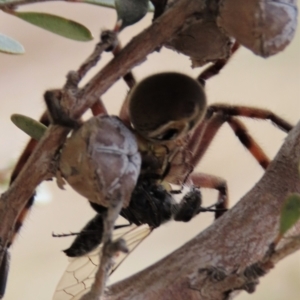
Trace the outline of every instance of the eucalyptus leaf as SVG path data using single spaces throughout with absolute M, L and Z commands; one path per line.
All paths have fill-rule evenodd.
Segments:
M 149 4 L 149 0 L 115 0 L 115 4 L 118 18 L 118 20 L 122 20 L 122 24 L 120 29 L 122 29 L 126 27 L 134 24 L 141 20 L 146 14 L 148 11 Z
M 45 133 L 47 129 L 47 127 L 41 123 L 27 116 L 26 116 L 19 114 L 13 114 L 11 117 L 11 121 L 20 129 L 31 137 L 36 140 L 40 140 Z
M 42 28 L 51 32 L 70 39 L 80 41 L 89 41 L 93 39 L 92 35 L 88 28 L 74 21 L 63 18 L 58 16 L 45 13 L 27 12 L 15 12 L 14 15 L 20 18 L 25 21 Z
M 296 194 L 291 194 L 286 200 L 284 204 L 281 212 L 280 225 L 280 234 L 283 235 L 292 227 L 293 227 L 300 218 L 300 195 L 295 193 Z
M 16 0 L 0 0 L 0 4 L 12 4 L 16 2 Z
M 5 53 L 12 54 L 23 54 L 25 51 L 24 47 L 17 41 L 7 36 L 0 33 L 0 51 Z

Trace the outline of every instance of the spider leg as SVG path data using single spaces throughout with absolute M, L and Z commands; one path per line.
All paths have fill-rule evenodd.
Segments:
M 126 97 L 121 107 L 119 114 L 120 119 L 121 119 L 126 126 L 130 127 L 131 125 L 128 108 L 128 97 Z M 136 84 L 136 80 L 132 72 L 130 71 L 124 75 L 123 78 L 123 79 L 129 88 L 130 89 L 132 89 Z M 120 53 L 121 49 L 121 47 L 120 42 L 113 52 L 114 56 L 116 56 Z
M 192 182 L 192 184 L 200 188 L 208 188 L 217 190 L 219 192 L 218 197 L 217 203 L 214 205 L 216 209 L 215 212 L 215 217 L 216 219 L 223 215 L 225 213 L 229 206 L 229 202 L 227 185 L 226 181 L 222 178 L 212 175 L 202 173 L 198 172 L 191 173 L 188 179 Z
M 101 99 L 100 99 L 97 101 L 92 105 L 91 110 L 93 114 L 93 116 L 97 116 L 98 115 L 103 114 L 107 115 L 108 113 Z
M 126 126 L 131 127 L 131 124 L 129 114 L 128 106 L 129 102 L 129 99 L 127 95 L 121 107 L 119 114 L 120 119 L 121 119 Z M 136 85 L 136 80 L 132 72 L 130 71 L 124 75 L 123 78 L 130 90 Z
M 200 74 L 197 78 L 197 79 L 201 84 L 205 84 L 205 81 L 218 74 L 228 62 L 233 55 L 239 48 L 240 44 L 236 42 L 232 46 L 230 55 L 228 58 L 224 59 L 220 59 L 218 60 L 203 71 Z
M 225 119 L 223 114 L 217 113 L 208 121 L 207 125 L 204 129 L 201 137 L 198 140 L 197 134 L 200 132 L 195 132 L 191 138 L 188 148 L 192 150 L 194 154 L 191 163 L 196 166 L 202 158 L 216 134 L 220 127 L 226 122 L 228 123 L 230 127 L 234 132 L 239 139 L 241 143 L 245 146 L 262 167 L 264 170 L 269 166 L 270 160 L 263 150 L 249 134 L 244 124 L 240 121 L 232 117 L 226 117 Z
M 134 86 L 136 85 L 136 81 L 134 76 L 132 72 L 130 71 L 123 76 L 124 81 L 130 89 Z M 116 46 L 113 50 L 112 52 L 114 56 L 115 57 L 119 55 L 122 49 L 122 47 L 119 40 L 118 39 L 118 44 Z
M 37 145 L 38 141 L 34 140 L 35 139 L 30 139 L 30 140 L 26 146 L 18 160 L 18 161 L 12 173 L 10 180 L 10 185 L 12 184 L 19 174 Z M 10 240 L 9 246 L 12 244 L 16 236 L 22 225 L 24 220 L 27 216 L 29 212 L 29 210 L 32 205 L 34 201 L 34 195 L 32 195 L 32 196 L 27 202 L 23 210 L 16 221 L 14 229 L 14 234 L 11 241 Z M 47 113 L 45 112 L 41 117 L 39 121 L 46 126 L 50 126 L 50 121 Z
M 128 94 L 122 104 L 119 114 L 120 119 L 121 119 L 126 126 L 130 127 L 131 125 L 129 114 L 129 109 L 128 107 L 129 103 L 129 99 Z
M 227 122 L 230 126 L 240 141 L 248 150 L 257 161 L 263 169 L 266 169 L 270 163 L 270 160 L 263 150 L 255 140 L 249 135 L 245 126 L 241 121 L 235 118 L 229 118 Z
M 155 9 L 153 17 L 153 21 L 163 14 L 164 11 L 167 3 L 167 0 L 151 0 L 152 3 Z
M 218 202 L 208 207 L 202 207 L 202 196 L 200 191 L 198 187 L 192 186 L 190 190 L 182 199 L 179 203 L 173 204 L 172 210 L 175 221 L 188 222 L 195 216 L 202 212 L 215 212 L 215 218 L 220 217 L 223 213 L 227 211 L 228 202 L 227 191 L 227 186 L 225 180 L 211 175 L 200 173 L 193 173 L 190 179 L 194 179 L 197 183 L 199 182 L 203 187 L 214 188 L 219 191 L 219 195 Z
M 121 107 L 119 114 L 120 119 L 121 119 L 126 126 L 130 127 L 130 121 L 128 109 L 128 97 L 126 97 Z M 132 89 L 136 84 L 136 80 L 132 72 L 130 71 L 123 76 L 123 79 L 129 88 L 130 89 Z M 122 47 L 119 41 L 117 45 L 112 52 L 115 57 L 119 55 L 122 49 Z
M 240 116 L 263 120 L 268 119 L 282 130 L 286 132 L 290 131 L 293 126 L 275 114 L 267 110 L 242 106 L 233 106 L 220 104 L 218 105 L 213 105 L 209 106 L 206 117 L 202 123 L 200 123 L 193 133 L 187 147 L 194 154 L 191 163 L 195 166 L 200 161 L 220 127 L 226 122 L 227 122 L 241 142 L 249 151 L 258 162 L 265 170 L 269 166 L 270 160 L 263 150 L 255 141 L 248 132 L 244 124 L 233 116 Z
M 38 141 L 31 139 L 26 146 L 18 160 L 18 161 L 12 173 L 10 180 L 10 185 L 12 184 L 19 174 L 29 158 L 36 146 Z M 30 209 L 34 202 L 34 193 L 28 200 L 25 206 L 19 215 L 15 223 L 13 230 L 14 231 L 11 239 L 8 243 L 8 248 L 12 245 L 25 219 L 28 215 Z M 5 249 L 5 255 L 0 266 L 0 298 L 4 295 L 9 267 L 9 260 L 5 258 L 10 256 L 9 255 L 8 249 Z M 50 121 L 47 113 L 45 113 L 41 116 L 40 121 L 41 123 L 49 127 Z
M 217 104 L 213 105 L 210 105 L 208 109 L 209 110 L 214 113 L 217 112 L 222 112 L 224 115 L 229 116 L 238 116 L 251 118 L 256 119 L 269 120 L 276 126 L 280 129 L 285 132 L 289 132 L 293 127 L 290 123 L 280 117 L 269 110 L 253 107 L 241 106 L 222 104 Z
M 199 124 L 190 137 L 187 147 L 193 154 L 190 164 L 195 166 L 199 163 L 219 129 L 225 122 L 227 122 L 241 142 L 264 169 L 268 167 L 270 160 L 261 147 L 256 142 L 247 131 L 245 125 L 233 116 L 241 116 L 259 119 L 269 119 L 282 130 L 287 132 L 292 129 L 292 125 L 287 122 L 270 111 L 256 108 L 252 108 L 240 106 L 218 105 L 213 105 L 208 108 L 206 118 Z M 222 215 L 228 207 L 228 195 L 226 183 L 224 179 L 210 175 L 201 173 L 191 173 L 188 178 L 193 184 L 199 187 L 212 188 L 219 191 L 218 201 L 216 207 L 220 211 L 216 211 L 216 218 Z

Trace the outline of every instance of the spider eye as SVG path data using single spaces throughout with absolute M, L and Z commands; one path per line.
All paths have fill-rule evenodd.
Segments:
M 174 128 L 171 128 L 161 134 L 155 137 L 156 140 L 160 140 L 163 141 L 175 139 L 178 135 L 179 133 L 178 129 Z

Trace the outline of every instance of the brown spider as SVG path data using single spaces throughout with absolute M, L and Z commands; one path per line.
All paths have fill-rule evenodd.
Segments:
M 288 132 L 292 127 L 289 123 L 269 111 L 256 108 L 218 104 L 206 107 L 206 99 L 202 82 L 204 82 L 203 77 L 213 73 L 211 69 L 218 70 L 215 63 L 212 68 L 203 72 L 198 81 L 180 73 L 163 73 L 150 76 L 139 83 L 131 90 L 123 104 L 120 115 L 121 119 L 136 136 L 142 160 L 142 165 L 136 190 L 143 189 L 148 185 L 148 189 L 154 191 L 161 186 L 171 192 L 170 183 L 182 186 L 186 184 L 200 188 L 202 187 L 216 189 L 219 193 L 215 211 L 216 218 L 222 215 L 228 208 L 227 186 L 225 180 L 215 176 L 197 172 L 193 172 L 193 167 L 197 165 L 206 151 L 219 128 L 226 122 L 228 123 L 242 143 L 250 152 L 264 169 L 269 165 L 269 159 L 248 133 L 242 122 L 235 118 L 240 116 L 263 119 L 269 119 L 282 130 Z M 84 159 L 76 157 L 88 156 L 95 150 L 94 139 L 86 138 L 95 131 L 91 121 L 97 119 L 101 120 L 103 115 L 107 115 L 104 105 L 99 102 L 98 109 L 102 114 L 81 125 L 77 125 L 75 121 L 68 118 L 54 103 L 50 92 L 45 95 L 46 102 L 55 121 L 65 125 L 75 125 L 79 127 L 68 140 L 61 152 L 60 167 L 62 175 L 75 190 L 87 198 L 92 204 L 93 208 L 101 214 L 104 206 L 108 206 L 103 191 L 109 190 L 111 186 L 102 185 L 103 180 L 92 179 L 102 166 L 92 162 L 90 158 Z M 101 137 L 108 135 L 112 136 L 113 132 L 106 132 L 100 128 L 95 130 L 100 132 Z M 194 210 L 191 216 L 187 220 L 205 210 L 201 207 Z M 81 143 L 88 151 L 77 149 Z M 143 221 L 153 228 L 155 222 Z M 134 223 L 134 217 L 129 216 L 127 220 Z M 107 170 L 105 175 L 111 177 L 107 173 L 111 171 Z M 130 201 L 137 201 L 133 197 Z M 143 216 L 145 212 L 138 212 Z M 98 144 L 100 137 L 96 139 Z M 158 222 L 158 226 L 162 223 Z
M 228 123 L 242 143 L 250 152 L 265 170 L 270 161 L 263 151 L 247 132 L 245 125 L 235 117 L 240 116 L 261 119 L 269 119 L 282 130 L 288 132 L 292 127 L 289 123 L 267 110 L 242 106 L 216 105 L 206 106 L 206 99 L 202 84 L 182 74 L 174 73 L 163 73 L 148 77 L 133 88 L 124 102 L 120 114 L 122 121 L 136 134 L 142 159 L 142 165 L 138 183 L 135 189 L 128 208 L 122 210 L 121 215 L 138 226 L 128 229 L 118 229 L 117 236 L 126 238 L 129 242 L 128 246 L 131 251 L 150 233 L 152 229 L 167 221 L 160 214 L 166 211 L 164 207 L 159 207 L 159 203 L 167 203 L 169 195 L 162 187 L 168 188 L 169 183 L 181 186 L 186 183 L 198 187 L 212 188 L 220 191 L 215 211 L 216 217 L 221 216 L 228 207 L 227 185 L 224 179 L 203 173 L 193 172 L 193 167 L 197 165 L 206 151 L 219 128 L 226 122 Z M 93 251 L 91 244 L 95 246 L 94 241 L 90 241 L 89 232 L 97 232 L 102 229 L 102 217 L 100 209 L 92 205 L 99 213 L 93 220 L 89 222 L 70 248 L 65 251 L 68 256 L 75 256 L 74 264 L 70 263 L 57 288 L 54 299 L 72 295 L 75 299 L 87 292 L 93 280 L 94 273 L 99 261 L 99 247 Z M 136 198 L 137 193 L 141 197 L 150 198 L 144 201 L 149 206 L 138 211 L 133 207 L 132 202 L 139 202 Z M 195 209 L 191 205 L 192 217 L 204 210 L 201 206 Z M 78 283 L 73 281 L 83 272 L 89 276 L 85 277 Z M 124 257 L 117 259 L 117 267 L 123 261 Z M 148 230 L 140 225 L 145 223 L 149 225 Z M 105 107 L 100 104 L 99 109 L 105 112 Z M 144 218 L 145 213 L 149 213 L 148 219 Z M 88 251 L 82 246 L 87 243 Z M 156 216 L 160 221 L 155 224 Z M 207 75 L 211 70 L 203 72 Z M 158 190 L 161 198 L 157 197 Z M 81 249 L 74 249 L 79 245 Z M 153 210 L 149 209 L 152 204 Z M 97 241 L 102 241 L 97 237 Z M 184 199 L 188 201 L 188 197 Z
M 157 184 L 173 183 L 181 186 L 186 183 L 200 187 L 216 189 L 219 193 L 216 217 L 220 216 L 228 206 L 227 186 L 224 179 L 211 175 L 192 172 L 193 168 L 199 163 L 209 146 L 219 128 L 226 122 L 228 123 L 242 143 L 250 152 L 265 170 L 270 161 L 261 148 L 248 133 L 242 122 L 235 117 L 239 116 L 260 119 L 269 119 L 283 131 L 288 132 L 293 127 L 289 123 L 267 110 L 242 106 L 231 106 L 224 104 L 206 106 L 205 97 L 201 100 L 191 101 L 192 109 L 182 108 L 187 110 L 187 119 L 183 123 L 181 119 L 182 110 L 173 109 L 174 105 L 174 99 L 166 99 L 170 102 L 164 104 L 163 114 L 159 114 L 155 107 L 150 99 L 157 99 L 159 104 L 161 99 L 154 97 L 137 97 L 138 101 L 130 103 L 133 94 L 138 92 L 138 87 L 133 89 L 124 102 L 120 114 L 120 118 L 128 127 L 132 124 L 138 137 L 140 150 L 143 162 L 142 173 L 158 175 L 155 179 Z M 229 59 L 219 60 L 199 75 L 198 84 L 202 90 L 206 80 L 215 75 L 221 70 Z M 22 154 L 12 175 L 11 182 L 15 179 L 35 146 L 36 142 L 31 140 Z M 16 223 L 15 232 L 17 233 L 22 224 L 33 201 L 33 196 L 28 202 Z M 92 108 L 93 114 L 108 113 L 100 100 Z M 167 111 L 175 112 L 174 118 L 163 124 L 161 117 Z M 133 86 L 134 81 L 131 72 L 124 77 L 130 82 L 129 87 Z M 48 126 L 49 120 L 45 113 L 40 120 Z M 142 118 L 139 112 L 141 105 L 148 114 Z M 160 90 L 156 82 L 155 87 L 149 88 L 149 93 Z M 170 79 L 170 86 L 162 85 L 168 91 L 174 85 Z M 236 43 L 232 49 L 232 54 L 239 47 Z M 180 105 L 183 101 L 179 99 L 175 103 Z M 131 111 L 127 108 L 131 106 L 136 109 Z M 143 96 L 143 90 L 139 91 Z M 198 111 L 194 115 L 194 109 Z M 189 122 L 189 126 L 184 125 Z
M 289 132 L 293 126 L 270 111 L 258 108 L 242 106 L 234 106 L 223 104 L 216 104 L 206 107 L 205 98 L 188 101 L 182 107 L 182 101 L 173 96 L 169 98 L 162 96 L 170 89 L 176 85 L 177 77 L 183 76 L 175 73 L 167 73 L 163 75 L 154 75 L 141 82 L 149 85 L 145 88 L 140 84 L 130 93 L 121 110 L 121 118 L 127 125 L 131 122 L 138 134 L 144 138 L 143 148 L 152 148 L 153 153 L 157 152 L 161 154 L 154 154 L 155 157 L 162 156 L 162 160 L 160 174 L 164 174 L 162 179 L 169 183 L 180 185 L 187 183 L 192 184 L 197 187 L 212 188 L 219 191 L 218 208 L 228 208 L 227 187 L 225 179 L 206 174 L 192 172 L 193 168 L 198 165 L 220 127 L 227 122 L 241 142 L 245 146 L 264 169 L 268 167 L 270 160 L 261 148 L 249 134 L 241 121 L 235 117 L 239 116 L 257 119 L 267 119 L 284 131 Z M 211 68 L 202 73 L 197 79 L 201 82 L 212 72 Z M 216 217 L 223 213 L 216 211 Z M 145 151 L 140 149 L 143 158 Z M 190 105 L 193 107 L 189 116 Z M 170 107 L 173 111 L 166 113 Z M 163 152 L 163 147 L 168 150 Z M 171 115 L 171 121 L 167 119 Z M 217 69 L 215 64 L 213 68 Z

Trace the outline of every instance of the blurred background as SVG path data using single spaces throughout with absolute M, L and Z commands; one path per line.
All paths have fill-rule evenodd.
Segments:
M 45 108 L 42 96 L 46 89 L 63 87 L 67 71 L 76 69 L 92 51 L 102 28 L 113 28 L 116 18 L 114 10 L 88 5 L 72 3 L 46 3 L 21 7 L 25 11 L 40 11 L 57 14 L 78 21 L 90 28 L 95 37 L 94 41 L 86 43 L 75 42 L 55 35 L 33 26 L 0 11 L 0 32 L 19 40 L 26 47 L 26 54 L 21 56 L 0 55 L 0 80 L 1 102 L 0 133 L 2 144 L 0 151 L 0 168 L 3 169 L 14 164 L 29 138 L 11 123 L 10 116 L 14 113 L 24 114 L 38 119 Z M 66 233 L 80 230 L 94 214 L 86 200 L 76 194 L 68 186 L 64 192 L 59 189 L 54 181 L 45 183 L 39 187 L 38 200 L 11 250 L 12 257 L 9 278 L 5 300 L 26 299 L 50 300 L 58 281 L 68 264 L 67 258 L 61 251 L 70 245 L 72 238 L 52 238 L 51 233 Z M 209 104 L 218 102 L 256 106 L 269 109 L 294 124 L 300 119 L 300 36 L 298 31 L 294 40 L 288 48 L 274 57 L 263 59 L 244 49 L 239 50 L 232 60 L 220 74 L 208 82 L 206 88 Z M 200 171 L 226 178 L 232 206 L 259 180 L 263 173 L 262 169 L 238 141 L 228 126 L 224 124 L 204 158 L 197 167 Z M 154 231 L 133 253 L 111 278 L 111 283 L 128 276 L 163 257 L 183 244 L 212 223 L 214 216 L 203 214 L 187 224 L 171 222 Z M 239 295 L 238 300 L 259 299 L 299 299 L 300 291 L 300 252 L 289 257 L 277 265 L 275 269 L 263 279 L 253 295 L 248 295 L 244 292 Z M 189 58 L 163 48 L 160 53 L 152 53 L 143 65 L 137 67 L 133 70 L 138 80 L 151 74 L 163 71 L 178 71 L 194 76 L 198 75 L 202 69 L 191 69 Z M 268 122 L 245 120 L 250 132 L 271 157 L 275 156 L 286 135 Z M 124 82 L 119 80 L 103 97 L 110 114 L 117 114 L 120 106 L 128 90 Z M 150 14 L 139 23 L 123 31 L 120 36 L 123 46 L 135 35 L 150 24 L 152 16 Z M 208 205 L 216 201 L 217 193 L 211 190 L 203 190 L 204 205 Z M 90 77 L 111 59 L 111 54 L 105 52 L 100 63 L 85 80 Z

